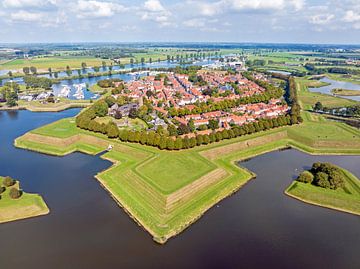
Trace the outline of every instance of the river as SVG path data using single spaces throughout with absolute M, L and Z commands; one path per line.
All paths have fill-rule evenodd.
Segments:
M 284 195 L 283 192 L 299 171 L 295 170 L 309 167 L 315 161 L 329 161 L 341 166 L 360 176 L 360 156 L 311 156 L 294 150 L 278 151 L 259 156 L 240 164 L 258 174 L 257 178 L 251 181 L 234 195 L 224 200 L 210 210 L 198 221 L 185 231 L 162 246 L 154 243 L 149 235 L 135 224 L 113 200 L 94 178 L 96 173 L 109 167 L 112 164 L 96 156 L 74 153 L 64 157 L 54 157 L 15 148 L 13 142 L 15 138 L 32 129 L 59 119 L 77 114 L 80 109 L 74 109 L 56 113 L 35 113 L 27 111 L 0 112 L 0 170 L 2 175 L 9 175 L 21 180 L 24 191 L 39 193 L 43 196 L 51 211 L 50 215 L 0 225 L 1 248 L 0 253 L 0 268 L 56 269 L 61 268 L 91 269 L 108 268 L 255 268 L 317 268 L 360 268 L 360 217 L 305 204 Z
M 336 89 L 336 88 L 340 89 L 355 90 L 360 90 L 360 85 L 354 83 L 341 81 L 334 80 L 327 77 L 325 77 L 319 80 L 322 82 L 329 83 L 331 84 L 329 85 L 317 88 L 310 88 L 308 89 L 312 92 L 321 92 L 321 93 L 333 95 L 331 92 L 332 89 Z M 353 100 L 360 101 L 360 96 L 340 96 L 340 97 Z

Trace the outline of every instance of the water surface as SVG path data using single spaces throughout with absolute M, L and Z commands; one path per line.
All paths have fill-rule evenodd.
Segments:
M 330 85 L 325 86 L 318 88 L 310 88 L 308 89 L 312 92 L 321 92 L 321 93 L 333 95 L 331 91 L 333 89 L 339 89 L 356 90 L 360 90 L 360 85 L 355 83 L 340 81 L 334 80 L 327 77 L 325 77 L 319 80 L 322 82 L 330 83 Z M 340 96 L 340 97 L 353 100 L 360 101 L 360 96 Z
M 74 109 L 56 113 L 32 113 L 27 111 L 9 112 L 0 112 L 0 170 L 2 175 L 9 175 L 21 180 L 24 190 L 39 193 L 44 197 L 51 211 L 49 215 L 0 225 L 1 246 L 0 251 L 0 269 L 17 268 L 39 269 L 75 268 L 79 269 L 120 268 L 293 268 L 360 268 L 360 217 L 305 204 L 284 195 L 284 191 L 301 169 L 309 167 L 314 161 L 329 161 L 341 166 L 360 176 L 360 156 L 312 156 L 293 150 L 274 152 L 257 157 L 240 164 L 257 173 L 258 177 L 250 182 L 234 195 L 224 200 L 210 210 L 195 224 L 163 246 L 154 243 L 149 235 L 134 223 L 100 186 L 93 176 L 98 172 L 109 167 L 110 163 L 95 156 L 76 153 L 63 157 L 54 157 L 14 148 L 13 139 L 34 128 L 61 118 L 75 115 L 80 110 Z

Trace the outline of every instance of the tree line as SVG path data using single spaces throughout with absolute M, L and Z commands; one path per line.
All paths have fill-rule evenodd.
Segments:
M 209 135 L 199 135 L 195 133 L 195 137 L 182 136 L 171 136 L 158 133 L 154 131 L 147 132 L 146 130 L 140 131 L 119 130 L 117 126 L 114 122 L 104 123 L 100 123 L 96 121 L 96 117 L 102 117 L 106 115 L 109 107 L 105 100 L 99 100 L 92 106 L 81 113 L 76 118 L 76 124 L 79 128 L 107 135 L 108 138 L 117 138 L 124 142 L 130 142 L 157 147 L 160 149 L 175 150 L 186 149 L 208 144 L 245 135 L 267 130 L 283 126 L 296 124 L 298 123 L 297 118 L 294 118 L 289 115 L 283 115 L 276 118 L 268 119 L 261 119 L 256 122 L 250 123 L 240 126 L 234 126 L 228 130 L 227 129 L 220 131 L 213 130 Z

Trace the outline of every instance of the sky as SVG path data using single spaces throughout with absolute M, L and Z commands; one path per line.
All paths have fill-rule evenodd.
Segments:
M 0 43 L 57 42 L 242 42 L 281 43 L 360 44 L 360 0 L 196 0 L 54 0 L 0 0 Z

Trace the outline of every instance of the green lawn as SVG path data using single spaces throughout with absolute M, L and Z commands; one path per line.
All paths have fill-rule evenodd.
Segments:
M 56 137 L 63 138 L 69 137 L 75 135 L 79 133 L 79 129 L 76 126 L 75 122 L 75 118 L 66 118 L 60 120 L 56 122 L 42 127 L 33 131 L 33 133 L 40 134 L 40 135 Z
M 137 171 L 147 179 L 150 184 L 154 184 L 162 193 L 169 194 L 175 191 L 216 168 L 216 166 L 203 158 L 198 154 L 194 152 L 189 153 L 183 151 L 181 152 L 164 152 L 157 157 L 147 162 L 143 165 L 138 167 Z
M 45 203 L 40 195 L 36 194 L 31 194 L 23 192 L 22 196 L 18 199 L 10 199 L 9 193 L 11 188 L 19 188 L 19 182 L 15 182 L 17 183 L 13 186 L 6 188 L 5 192 L 1 194 L 0 205 L 0 223 L 2 223 L 16 220 L 38 216 L 48 214 L 49 210 Z M 3 177 L 0 177 L 0 187 L 3 181 Z
M 316 205 L 334 209 L 360 215 L 360 180 L 348 171 L 342 169 L 345 176 L 345 188 L 343 189 L 332 190 L 319 187 L 313 185 L 295 181 L 286 189 L 285 193 L 295 198 L 308 203 Z

